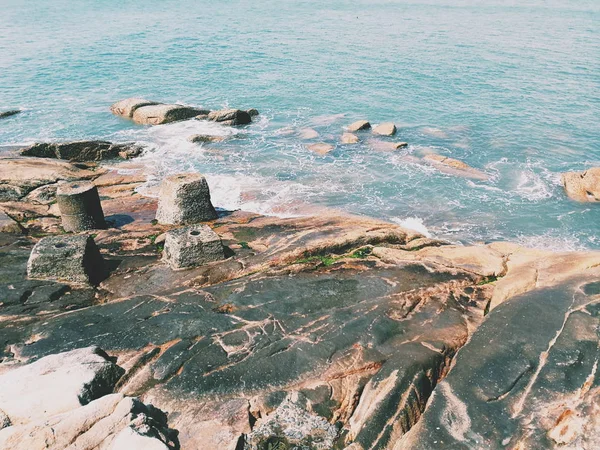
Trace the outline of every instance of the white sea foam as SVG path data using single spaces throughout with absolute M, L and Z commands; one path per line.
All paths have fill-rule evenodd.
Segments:
M 418 217 L 414 217 L 400 218 L 394 217 L 390 220 L 405 228 L 413 230 L 418 232 L 429 238 L 432 236 L 428 229 L 425 225 L 423 219 Z

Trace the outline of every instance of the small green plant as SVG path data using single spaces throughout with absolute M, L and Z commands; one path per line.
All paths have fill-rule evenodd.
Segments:
M 479 285 L 484 285 L 492 283 L 497 281 L 498 280 L 498 276 L 489 276 L 485 277 L 480 281 L 476 284 Z
M 368 247 L 364 247 L 356 250 L 349 256 L 352 258 L 364 258 L 371 254 L 372 250 Z
M 158 224 L 158 220 L 157 219 L 153 219 L 151 222 L 152 225 L 156 225 Z

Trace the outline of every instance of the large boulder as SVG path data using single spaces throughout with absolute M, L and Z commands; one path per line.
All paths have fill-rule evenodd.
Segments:
M 113 391 L 115 384 L 125 371 L 114 364 L 106 353 L 97 347 L 87 347 L 44 357 L 32 363 L 0 375 L 0 408 L 10 420 L 11 424 L 16 425 L 43 419 L 49 416 L 73 410 Z
M 566 192 L 569 197 L 575 200 L 585 202 L 593 202 L 600 201 L 600 167 L 594 167 L 582 172 L 567 172 L 562 175 L 562 182 Z
M 227 109 L 223 110 L 219 110 L 208 113 L 208 120 L 222 123 L 226 125 L 230 125 L 234 126 L 239 125 L 244 125 L 250 123 L 252 120 L 251 115 L 246 111 L 241 110 L 237 109 Z
M 139 124 L 154 125 L 163 124 L 190 119 L 203 114 L 207 114 L 208 111 L 192 107 L 176 104 L 156 104 L 154 105 L 142 106 L 135 109 L 132 117 L 133 121 Z
M 37 143 L 25 148 L 21 149 L 21 155 L 39 157 L 61 159 L 79 162 L 88 161 L 97 161 L 119 157 L 126 159 L 137 156 L 141 153 L 142 147 L 131 143 L 125 144 L 116 144 L 106 141 L 74 141 L 76 142 L 56 143 Z
M 50 449 L 55 450 L 70 449 L 91 450 L 95 449 L 124 450 L 144 449 L 149 450 L 166 450 L 178 447 L 176 433 L 168 428 L 166 414 L 151 405 L 146 405 L 135 398 L 125 397 L 121 394 L 109 394 L 86 405 L 25 424 L 0 429 L 0 448 L 18 450 Z M 36 386 L 30 386 L 34 391 Z

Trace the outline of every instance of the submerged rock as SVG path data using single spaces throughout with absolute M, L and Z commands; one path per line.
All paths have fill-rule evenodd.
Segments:
M 592 202 L 600 201 L 600 167 L 594 167 L 582 172 L 567 172 L 562 175 L 562 182 L 567 195 L 574 200 Z
M 347 131 L 352 133 L 353 132 L 370 129 L 371 127 L 371 123 L 365 120 L 360 120 L 353 123 L 347 127 Z
M 316 153 L 322 156 L 326 155 L 332 151 L 333 151 L 335 147 L 333 145 L 325 143 L 318 143 L 314 144 L 307 145 L 307 149 Z
M 424 161 L 432 165 L 442 171 L 451 174 L 482 180 L 486 180 L 490 177 L 484 172 L 474 168 L 459 160 L 436 154 L 428 154 L 423 157 Z
M 373 133 L 376 134 L 386 136 L 392 136 L 396 134 L 397 129 L 394 123 L 390 122 L 380 124 L 372 129 Z
M 304 128 L 299 131 L 298 135 L 301 139 L 305 140 L 309 140 L 318 138 L 319 137 L 319 133 L 315 130 L 311 128 Z
M 223 136 L 219 136 L 202 134 L 197 134 L 188 137 L 188 141 L 192 142 L 193 143 L 206 143 L 213 142 L 213 143 L 225 141 L 223 140 L 227 139 Z
M 359 138 L 355 134 L 349 133 L 343 133 L 342 137 L 341 138 L 341 143 L 345 145 L 354 144 L 358 143 L 359 142 Z
M 119 157 L 123 159 L 128 159 L 139 155 L 142 150 L 141 146 L 129 143 L 127 144 L 116 144 L 106 141 L 74 141 L 76 142 L 58 143 L 37 143 L 20 150 L 21 155 L 29 156 L 61 159 L 80 162 L 105 160 Z

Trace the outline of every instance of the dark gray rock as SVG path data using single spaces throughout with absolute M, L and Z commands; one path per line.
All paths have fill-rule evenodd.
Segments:
M 142 151 L 142 147 L 131 143 L 121 144 L 116 144 L 106 141 L 74 141 L 76 142 L 56 143 L 37 143 L 21 150 L 21 155 L 47 158 L 51 158 L 82 162 L 89 161 L 97 161 L 118 158 L 128 159 L 139 155 Z
M 237 109 L 227 109 L 225 110 L 221 110 L 213 111 L 208 114 L 208 119 L 213 121 L 222 123 L 226 125 L 236 126 L 237 125 L 243 125 L 251 123 L 252 119 L 249 112 Z
M 59 184 L 56 193 L 56 199 L 61 215 L 62 225 L 65 231 L 71 232 L 75 232 L 98 229 L 103 229 L 107 228 L 97 188 L 92 182 L 83 181 L 78 182 L 68 182 Z
M 22 111 L 20 110 L 7 110 L 9 111 L 0 112 L 0 119 L 10 117 L 18 114 Z
M 209 186 L 204 177 L 198 173 L 186 173 L 173 175 L 164 179 L 161 185 L 159 196 L 159 201 L 156 218 L 160 224 L 189 224 L 216 219 L 218 216 L 211 202 Z
M 105 278 L 107 274 L 105 263 L 92 237 L 85 235 L 65 235 L 42 238 L 34 247 L 28 260 L 27 269 L 28 277 L 34 279 L 43 279 L 90 284 L 96 284 Z
M 254 108 L 253 108 L 246 111 L 250 116 L 250 117 L 254 117 L 259 115 L 260 114 L 258 110 Z
M 164 251 L 164 259 L 172 268 L 177 269 L 198 266 L 211 262 L 218 261 L 224 259 L 224 249 L 220 237 L 206 225 L 194 225 L 169 231 L 166 235 Z
M 168 123 L 190 119 L 202 114 L 208 114 L 209 111 L 193 107 L 175 104 L 168 105 L 166 104 L 155 104 L 157 105 L 146 106 L 142 106 L 136 109 L 135 110 L 132 117 L 133 121 L 139 124 L 155 125 Z

